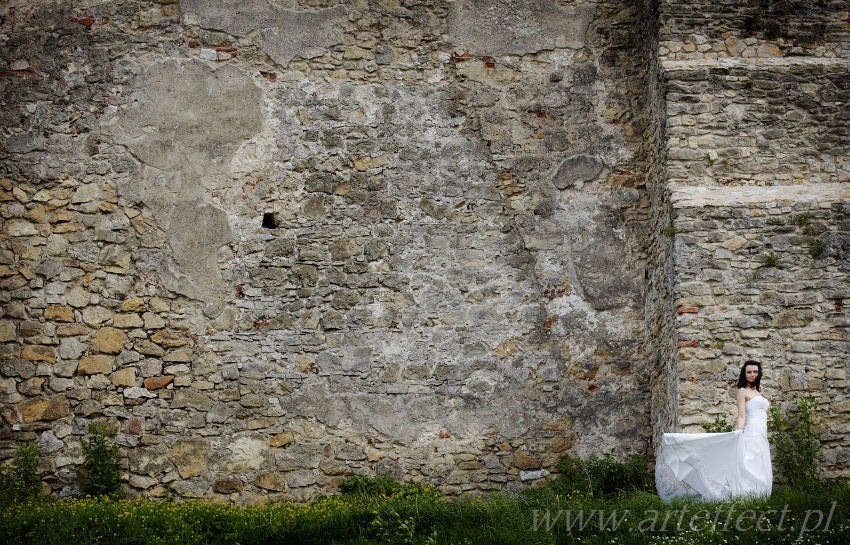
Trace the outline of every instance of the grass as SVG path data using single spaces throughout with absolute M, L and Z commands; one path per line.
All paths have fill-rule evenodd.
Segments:
M 826 243 L 816 238 L 813 237 L 808 240 L 809 249 L 809 253 L 812 257 L 817 259 L 823 255 L 827 247 Z
M 655 493 L 631 492 L 604 498 L 559 495 L 553 487 L 531 490 L 513 496 L 500 494 L 449 499 L 423 488 L 402 488 L 387 495 L 349 495 L 328 497 L 311 504 L 268 503 L 262 506 L 241 506 L 205 501 L 122 500 L 118 499 L 29 500 L 0 507 L 0 543 L 33 544 L 127 544 L 152 545 L 237 544 L 367 544 L 371 543 L 524 545 L 539 544 L 704 544 L 737 543 L 808 544 L 847 543 L 850 486 L 841 482 L 809 492 L 786 490 L 768 498 L 714 503 L 680 501 L 664 505 Z M 825 532 L 826 520 L 832 507 L 832 517 Z M 614 530 L 610 522 L 621 520 Z M 763 531 L 753 527 L 758 520 Z

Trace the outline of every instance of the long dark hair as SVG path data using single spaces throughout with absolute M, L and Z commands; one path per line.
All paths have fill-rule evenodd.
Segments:
M 745 388 L 748 386 L 748 382 L 746 378 L 746 367 L 750 365 L 754 365 L 758 367 L 758 372 L 757 377 L 754 384 L 756 390 L 760 392 L 760 383 L 762 376 L 762 367 L 761 363 L 755 360 L 747 360 L 742 366 L 737 384 L 737 388 Z

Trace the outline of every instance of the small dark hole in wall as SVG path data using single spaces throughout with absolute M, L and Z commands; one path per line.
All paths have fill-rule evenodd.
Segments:
M 272 229 L 277 229 L 278 227 L 274 217 L 274 213 L 270 212 L 266 212 L 263 216 L 262 225 L 263 228 Z

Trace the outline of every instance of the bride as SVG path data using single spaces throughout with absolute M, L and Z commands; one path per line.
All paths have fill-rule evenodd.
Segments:
M 744 496 L 770 496 L 773 477 L 767 433 L 767 413 L 770 403 L 760 394 L 760 383 L 762 376 L 761 363 L 749 359 L 742 367 L 737 385 L 738 418 L 735 431 L 724 433 L 664 433 L 656 462 L 656 484 L 660 497 L 666 501 L 678 496 L 695 495 L 704 500 L 712 501 Z

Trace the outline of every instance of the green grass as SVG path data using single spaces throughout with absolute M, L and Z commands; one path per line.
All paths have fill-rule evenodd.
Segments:
M 823 486 L 813 492 L 785 491 L 764 499 L 719 503 L 679 502 L 664 504 L 654 493 L 634 492 L 603 498 L 558 495 L 551 487 L 510 496 L 502 494 L 448 499 L 423 489 L 403 489 L 379 496 L 359 495 L 331 496 L 309 505 L 271 503 L 261 506 L 240 506 L 204 501 L 173 501 L 94 499 L 58 500 L 29 500 L 0 507 L 0 543 L 33 544 L 126 544 L 152 545 L 237 544 L 366 544 L 370 543 L 526 545 L 535 544 L 701 544 L 742 543 L 809 544 L 846 543 L 850 527 L 847 510 L 850 503 L 850 486 L 845 483 Z M 616 530 L 611 530 L 610 516 L 624 520 Z M 749 529 L 762 514 L 761 525 L 764 531 Z M 834 504 L 828 531 L 823 531 L 828 513 Z M 585 527 L 581 530 L 575 520 L 580 511 Z M 566 527 L 567 511 L 574 528 Z M 712 529 L 711 520 L 717 515 L 719 523 Z M 804 522 L 812 530 L 801 534 Z M 742 532 L 734 529 L 740 517 Z M 601 511 L 604 529 L 598 524 Z M 816 528 L 819 512 L 824 516 Z M 782 516 L 783 530 L 777 530 Z

